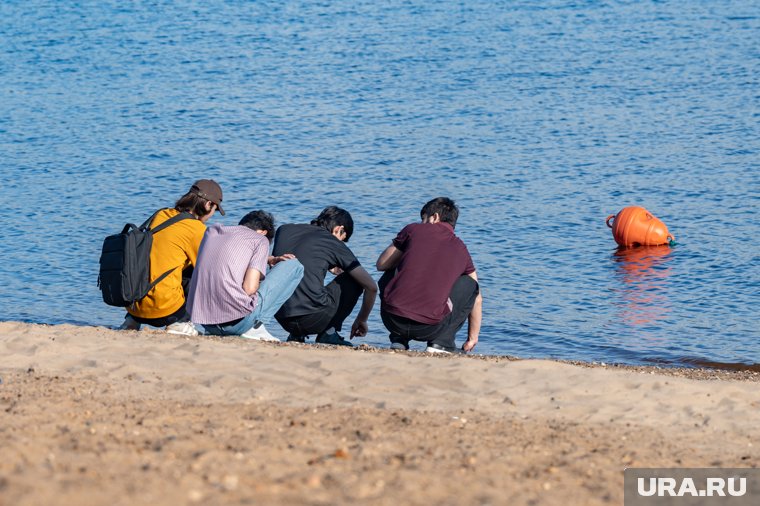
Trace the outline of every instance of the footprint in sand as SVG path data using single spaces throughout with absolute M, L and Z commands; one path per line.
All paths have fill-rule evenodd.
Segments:
M 191 353 L 194 356 L 198 356 L 200 353 L 200 345 L 191 343 L 185 343 L 180 345 L 173 348 L 172 351 L 185 352 Z
M 29 340 L 25 338 L 17 338 L 6 342 L 6 349 L 19 355 L 30 356 L 35 355 L 40 345 L 34 344 L 35 345 L 30 344 Z

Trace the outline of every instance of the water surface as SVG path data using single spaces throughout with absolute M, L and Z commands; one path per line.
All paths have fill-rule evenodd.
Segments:
M 4 211 L 0 216 L 0 319 L 95 325 L 119 324 L 123 312 L 103 305 L 95 285 L 101 240 L 128 222 L 141 222 L 160 206 L 171 206 L 195 178 L 212 177 L 223 185 L 228 216 L 213 219 L 231 225 L 250 209 L 266 208 L 282 223 L 309 221 L 327 204 L 349 208 L 357 224 L 350 246 L 367 267 L 428 199 L 448 194 L 462 207 L 457 232 L 471 249 L 484 292 L 484 324 L 477 352 L 625 363 L 760 363 L 758 303 L 758 209 L 760 202 L 759 126 L 760 24 L 756 2 L 596 2 L 389 1 L 257 2 L 53 2 L 12 0 L 0 3 L 0 166 Z M 603 220 L 627 205 L 642 205 L 664 221 L 679 240 L 677 247 L 620 254 Z M 367 343 L 385 345 L 387 337 L 376 310 Z

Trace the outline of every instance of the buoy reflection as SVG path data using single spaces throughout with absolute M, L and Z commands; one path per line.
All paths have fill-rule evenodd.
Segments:
M 672 269 L 667 265 L 671 259 L 672 247 L 665 245 L 659 246 L 642 246 L 630 248 L 619 248 L 613 255 L 617 273 L 622 281 L 620 288 L 621 300 L 619 318 L 621 323 L 636 327 L 644 327 L 665 319 L 670 310 L 670 303 L 667 293 L 667 281 Z

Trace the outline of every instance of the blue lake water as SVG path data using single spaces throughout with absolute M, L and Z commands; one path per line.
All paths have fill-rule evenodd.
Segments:
M 454 198 L 462 208 L 457 230 L 474 257 L 484 295 L 484 325 L 476 352 L 637 364 L 760 364 L 760 262 L 758 258 L 760 191 L 760 14 L 756 1 L 510 1 L 427 2 L 422 0 L 287 2 L 208 1 L 154 2 L 4 0 L 0 5 L 0 168 L 3 208 L 0 218 L 0 320 L 97 325 L 120 324 L 123 311 L 103 305 L 96 284 L 101 239 L 175 201 L 196 178 L 211 177 L 223 184 L 227 216 L 211 220 L 233 225 L 248 210 L 263 208 L 283 223 L 308 221 L 329 203 L 350 209 L 357 224 L 350 246 L 368 269 L 402 226 L 417 219 L 422 203 L 441 194 Z M 665 222 L 679 243 L 673 248 L 619 254 L 604 219 L 627 205 L 642 205 Z M 388 337 L 375 310 L 366 343 L 386 346 Z

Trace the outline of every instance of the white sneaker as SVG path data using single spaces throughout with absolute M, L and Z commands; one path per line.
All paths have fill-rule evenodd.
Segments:
M 195 336 L 199 335 L 199 333 L 191 322 L 176 322 L 169 325 L 166 328 L 167 333 L 179 335 L 191 336 Z
M 436 346 L 430 346 L 430 345 L 426 347 L 425 351 L 426 353 L 441 354 L 452 354 L 452 352 Z
M 118 330 L 140 330 L 141 324 L 134 319 L 131 315 L 127 315 L 124 321 L 118 328 Z
M 255 326 L 239 336 L 248 339 L 271 342 L 280 342 L 280 339 L 273 336 L 267 331 L 265 327 L 262 322 L 258 327 Z

